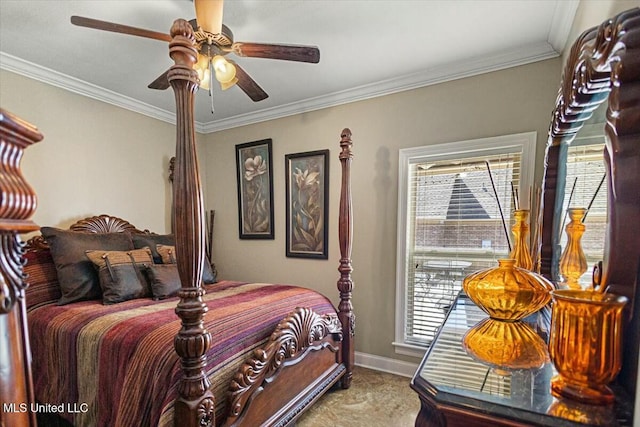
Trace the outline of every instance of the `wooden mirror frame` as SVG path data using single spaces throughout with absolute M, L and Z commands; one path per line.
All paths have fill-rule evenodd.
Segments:
M 624 12 L 583 33 L 574 44 L 568 57 L 550 127 L 545 159 L 545 169 L 543 185 L 541 259 L 540 272 L 551 280 L 553 267 L 558 263 L 560 248 L 554 242 L 554 236 L 559 235 L 563 215 L 555 207 L 563 206 L 566 166 L 561 160 L 566 158 L 567 147 L 600 104 L 607 102 L 604 157 L 607 179 L 608 215 L 603 263 L 598 283 L 610 288 L 609 292 L 628 297 L 627 313 L 629 322 L 624 333 L 624 352 L 623 367 L 617 381 L 630 393 L 635 395 L 637 378 L 638 352 L 640 341 L 640 304 L 636 303 L 639 297 L 640 257 L 640 233 L 638 229 L 640 222 L 640 8 L 635 8 Z

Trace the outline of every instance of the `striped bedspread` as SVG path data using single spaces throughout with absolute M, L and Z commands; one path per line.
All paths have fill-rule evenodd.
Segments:
M 180 320 L 174 312 L 178 298 L 163 300 L 139 299 L 106 306 L 99 301 L 85 301 L 64 306 L 46 305 L 34 308 L 28 316 L 33 358 L 33 374 L 37 401 L 45 405 L 63 406 L 66 412 L 61 415 L 77 426 L 142 426 L 171 425 L 173 421 L 173 402 L 177 396 L 177 382 L 181 374 L 179 359 L 173 347 L 173 339 L 180 328 Z M 330 301 L 318 293 L 295 286 L 223 281 L 206 287 L 207 293 L 204 298 L 209 310 L 205 317 L 205 326 L 212 334 L 213 342 L 206 358 L 206 366 L 216 401 L 216 417 L 218 424 L 225 420 L 228 408 L 227 388 L 237 369 L 254 349 L 263 345 L 279 321 L 298 306 L 309 307 L 321 314 L 336 312 Z

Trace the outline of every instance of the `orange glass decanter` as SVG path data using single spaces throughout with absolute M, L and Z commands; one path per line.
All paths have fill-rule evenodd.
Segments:
M 530 253 L 528 241 L 529 235 L 529 227 L 528 220 L 530 212 L 529 210 L 522 209 L 514 210 L 514 217 L 515 223 L 512 228 L 513 242 L 514 245 L 509 257 L 516 260 L 515 266 L 529 270 L 531 270 L 533 266 L 533 262 Z
M 539 310 L 551 300 L 550 291 L 554 289 L 553 284 L 539 274 L 515 266 L 515 259 L 499 259 L 497 267 L 478 271 L 466 277 L 463 281 L 463 289 L 470 299 L 492 318 L 496 320 L 513 321 L 519 320 Z
M 568 241 L 561 256 L 559 265 L 560 273 L 563 279 L 563 283 L 570 289 L 582 289 L 579 283 L 579 279 L 588 269 L 587 261 L 581 245 L 581 240 L 586 228 L 582 221 L 588 209 L 582 208 L 569 208 L 568 213 L 570 220 L 566 227 Z

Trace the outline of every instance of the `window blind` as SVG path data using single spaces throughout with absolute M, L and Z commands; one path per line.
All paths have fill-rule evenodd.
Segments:
M 462 278 L 474 271 L 496 265 L 496 259 L 507 256 L 509 249 L 501 215 L 505 216 L 507 230 L 510 236 L 511 215 L 514 205 L 514 190 L 520 190 L 521 151 L 425 161 L 418 159 L 409 164 L 408 213 L 408 246 L 405 276 L 407 281 L 406 305 L 405 341 L 417 345 L 430 344 L 444 321 L 449 309 L 462 287 Z

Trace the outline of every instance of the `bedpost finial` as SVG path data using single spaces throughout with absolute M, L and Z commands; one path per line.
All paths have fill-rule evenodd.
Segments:
M 348 128 L 344 128 L 341 133 L 341 142 L 350 142 L 352 134 L 351 130 Z
M 193 30 L 190 24 L 185 19 L 176 19 L 170 30 L 172 40 L 169 44 L 169 56 L 174 60 L 175 64 L 172 68 L 169 75 L 169 81 L 172 81 L 173 74 L 178 74 L 175 77 L 181 80 L 190 80 L 197 81 L 197 73 L 192 69 L 197 60 L 197 51 L 195 43 L 195 38 Z
M 351 148 L 353 144 L 351 140 L 351 136 L 352 134 L 350 128 L 344 128 L 341 134 L 340 146 L 342 150 L 339 156 L 340 159 L 350 159 L 354 156 L 351 151 Z
M 170 34 L 173 39 L 178 35 L 183 36 L 191 40 L 195 41 L 195 38 L 192 26 L 184 19 L 179 18 L 174 21 L 170 30 Z

